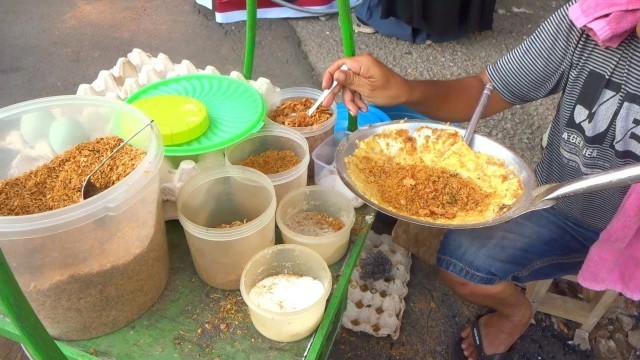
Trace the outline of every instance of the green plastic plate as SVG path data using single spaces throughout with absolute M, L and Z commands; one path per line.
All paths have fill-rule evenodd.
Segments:
M 260 129 L 264 123 L 263 121 L 266 113 L 266 106 L 262 97 L 259 92 L 246 82 L 221 75 L 201 74 L 194 74 L 170 78 L 145 86 L 130 96 L 126 101 L 130 104 L 138 100 L 160 95 L 181 95 L 193 98 L 204 104 L 207 109 L 210 125 L 207 131 L 198 138 L 182 144 L 164 147 L 166 156 L 183 156 L 200 154 L 221 149 L 237 142 Z

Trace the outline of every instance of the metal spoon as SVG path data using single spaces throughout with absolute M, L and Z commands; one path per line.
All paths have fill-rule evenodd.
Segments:
M 487 83 L 482 94 L 470 121 L 468 126 L 465 131 L 463 139 L 466 144 L 469 144 L 473 136 L 476 127 L 478 122 L 485 110 L 488 102 L 489 97 L 493 88 L 492 83 Z
M 155 120 L 152 120 L 146 124 L 118 146 L 86 177 L 82 187 L 82 197 L 84 201 L 100 193 L 102 191 L 92 182 L 91 178 L 99 169 L 123 147 L 127 144 L 137 135 L 143 130 L 152 124 Z
M 330 88 L 323 91 L 323 92 L 314 105 L 307 111 L 307 115 L 310 116 L 313 114 L 318 107 L 324 100 L 329 94 L 337 85 L 337 82 L 334 80 Z M 345 64 L 340 67 L 340 70 L 348 70 L 348 66 Z

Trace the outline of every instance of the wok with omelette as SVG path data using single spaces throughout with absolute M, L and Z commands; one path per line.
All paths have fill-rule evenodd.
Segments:
M 338 174 L 347 187 L 374 208 L 397 218 L 423 225 L 446 228 L 471 228 L 495 225 L 527 212 L 553 205 L 558 198 L 633 184 L 640 181 L 640 163 L 587 176 L 563 183 L 537 186 L 534 175 L 525 162 L 506 147 L 484 136 L 475 134 L 470 144 L 465 144 L 462 138 L 464 129 L 435 122 L 416 120 L 401 120 L 364 127 L 342 139 L 336 151 L 335 163 Z

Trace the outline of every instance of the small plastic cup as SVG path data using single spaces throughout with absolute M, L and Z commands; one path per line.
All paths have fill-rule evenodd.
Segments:
M 270 150 L 280 151 L 291 150 L 300 158 L 301 162 L 289 170 L 279 173 L 266 175 L 271 181 L 274 187 L 277 200 L 280 201 L 286 194 L 295 189 L 306 186 L 308 166 L 310 162 L 310 154 L 307 142 L 304 137 L 295 131 L 289 128 L 280 126 L 265 126 L 263 129 L 247 137 L 240 142 L 225 149 L 225 162 L 229 165 L 237 165 L 251 156 L 255 156 Z
M 364 201 L 358 197 L 350 190 L 346 186 L 340 178 L 334 165 L 336 150 L 343 138 L 347 137 L 352 132 L 343 131 L 335 133 L 316 148 L 311 155 L 314 165 L 314 176 L 315 184 L 335 189 L 346 195 L 354 208 L 364 205 Z
M 240 284 L 241 295 L 248 306 L 252 323 L 261 334 L 274 341 L 285 342 L 297 341 L 309 335 L 315 331 L 322 319 L 328 297 L 332 287 L 332 275 L 325 261 L 315 252 L 303 246 L 292 244 L 280 244 L 261 251 L 253 256 L 246 265 L 242 273 Z M 250 299 L 249 294 L 256 284 L 267 277 L 276 276 L 283 274 L 291 274 L 311 277 L 321 282 L 324 288 L 322 295 L 313 303 L 305 308 L 294 311 L 284 312 L 276 312 L 264 309 Z
M 332 114 L 331 118 L 319 125 L 304 127 L 290 127 L 301 134 L 307 139 L 310 153 L 312 153 L 317 147 L 320 144 L 333 134 L 337 116 L 337 106 L 334 102 L 330 107 Z M 280 89 L 279 96 L 278 106 L 286 101 L 304 98 L 310 98 L 315 102 L 321 96 L 322 91 L 317 89 L 305 87 L 294 87 L 290 88 Z M 308 177 L 313 178 L 314 171 L 313 164 L 309 163 Z M 267 115 L 265 122 L 270 125 L 284 126 L 271 120 Z
M 336 150 L 342 139 L 348 136 L 351 132 L 343 131 L 334 134 L 318 146 L 312 153 L 312 160 L 314 164 L 314 176 L 315 184 L 320 184 L 323 178 L 333 175 L 337 176 L 337 171 L 334 166 L 335 156 Z
M 334 189 L 316 185 L 297 189 L 291 192 L 281 200 L 276 211 L 276 222 L 281 232 L 284 243 L 297 244 L 310 248 L 322 256 L 328 265 L 332 265 L 343 257 L 349 244 L 350 231 L 355 222 L 355 211 L 348 197 Z M 318 236 L 310 236 L 301 234 L 294 231 L 287 225 L 287 220 L 301 211 L 316 212 L 324 213 L 343 222 L 345 227 L 336 232 Z
M 183 226 L 197 274 L 209 285 L 219 289 L 235 290 L 239 288 L 241 274 L 245 265 L 254 254 L 275 244 L 275 219 L 276 201 L 275 192 L 270 180 L 263 174 L 253 169 L 240 166 L 226 166 L 219 168 L 206 169 L 189 179 L 180 190 L 177 201 L 178 219 Z M 246 220 L 246 223 L 236 227 L 224 228 L 217 228 L 217 226 Z

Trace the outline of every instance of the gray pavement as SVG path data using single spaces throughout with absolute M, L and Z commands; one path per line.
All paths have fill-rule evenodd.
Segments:
M 200 69 L 212 64 L 224 74 L 242 69 L 244 46 L 244 23 L 219 25 L 212 18 L 212 14 L 190 0 L 108 1 L 49 1 L 35 2 L 0 0 L 0 107 L 40 97 L 75 93 L 79 84 L 92 82 L 100 70 L 109 68 L 134 48 L 140 48 L 152 54 L 166 53 L 175 63 L 187 58 Z M 369 51 L 406 77 L 443 79 L 472 74 L 494 61 L 532 33 L 536 26 L 565 1 L 498 0 L 493 31 L 470 35 L 463 39 L 448 43 L 415 45 L 374 34 L 356 34 L 357 52 Z M 338 337 L 331 358 L 393 359 L 443 358 L 462 325 L 480 310 L 460 302 L 437 282 L 434 268 L 414 262 L 400 338 L 395 342 L 388 338 L 377 338 L 344 330 Z M 266 77 L 279 87 L 302 86 L 319 87 L 320 74 L 329 63 L 340 56 L 342 49 L 336 15 L 324 21 L 317 18 L 287 20 L 260 20 L 258 27 L 258 44 L 255 58 L 254 77 Z M 539 159 L 540 137 L 551 119 L 557 98 L 512 109 L 482 122 L 478 129 L 513 149 L 533 166 Z M 556 358 L 579 359 L 589 355 L 565 351 L 565 339 L 550 327 L 536 327 L 520 349 L 518 359 Z
M 93 82 L 100 70 L 112 68 L 119 57 L 125 56 L 135 47 L 157 56 L 161 51 L 177 63 L 187 58 L 200 69 L 212 64 L 224 75 L 233 70 L 242 71 L 244 55 L 245 31 L 244 23 L 219 25 L 192 0 L 108 1 L 46 1 L 38 2 L 2 0 L 0 4 L 0 106 L 6 106 L 14 103 L 46 96 L 75 94 L 79 84 Z M 285 20 L 260 21 L 254 75 L 276 80 L 283 87 L 313 85 L 315 80 L 312 68 L 300 48 L 300 41 L 291 25 Z

